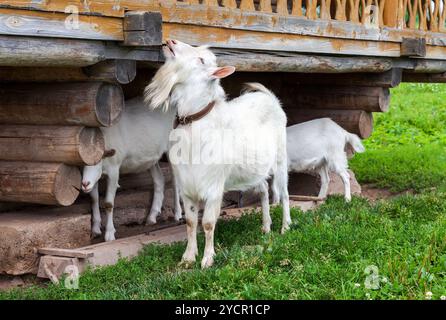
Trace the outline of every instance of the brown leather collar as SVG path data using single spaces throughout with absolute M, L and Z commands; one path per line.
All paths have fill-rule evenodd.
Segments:
M 215 101 L 212 101 L 203 109 L 198 112 L 188 116 L 183 117 L 179 117 L 177 114 L 174 125 L 174 129 L 179 125 L 186 125 L 190 124 L 195 121 L 202 119 L 205 116 L 212 110 L 215 105 Z

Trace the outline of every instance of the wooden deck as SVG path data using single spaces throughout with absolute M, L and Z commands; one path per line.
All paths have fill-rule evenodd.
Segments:
M 282 71 L 307 72 L 287 61 L 294 59 L 298 65 L 307 53 L 317 57 L 329 55 L 340 59 L 344 56 L 357 58 L 351 64 L 366 64 L 370 67 L 357 70 L 352 67 L 336 68 L 331 72 L 370 72 L 371 64 L 376 66 L 376 73 L 399 67 L 420 72 L 433 73 L 446 71 L 446 19 L 445 0 L 239 0 L 183 0 L 108 0 L 87 1 L 77 0 L 5 0 L 0 3 L 0 51 L 0 65 L 12 65 L 12 59 L 7 58 L 8 39 L 15 35 L 21 41 L 14 53 L 35 46 L 48 46 L 51 38 L 88 40 L 88 42 L 66 42 L 65 52 L 58 55 L 71 54 L 72 60 L 78 52 L 78 66 L 90 65 L 105 59 L 129 57 L 134 60 L 155 61 L 160 59 L 156 49 L 148 47 L 131 50 L 118 44 L 124 42 L 127 34 L 125 16 L 127 11 L 139 11 L 160 12 L 162 16 L 162 39 L 173 38 L 197 45 L 207 44 L 214 48 L 221 59 L 231 60 L 245 71 Z M 14 65 L 28 65 L 26 58 Z M 235 56 L 243 61 L 247 61 L 248 65 L 233 60 Z M 416 45 L 422 47 L 422 51 L 412 50 Z M 35 57 L 33 65 L 42 65 Z M 46 64 L 51 65 L 51 57 L 47 57 Z M 31 43 L 38 36 L 40 43 Z M 407 58 L 418 57 L 417 62 Z M 265 63 L 253 63 L 259 59 Z M 310 60 L 300 64 L 311 64 Z M 107 47 L 104 41 L 111 42 Z M 324 69 L 318 72 L 328 72 Z

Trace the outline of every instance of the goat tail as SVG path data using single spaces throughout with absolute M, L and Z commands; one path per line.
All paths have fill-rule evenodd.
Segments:
M 365 148 L 361 141 L 361 140 L 356 134 L 352 134 L 347 132 L 346 137 L 347 143 L 352 147 L 355 152 L 360 153 L 364 152 L 365 150 Z
M 250 83 L 246 83 L 245 82 L 243 91 L 244 93 L 255 92 L 261 92 L 271 96 L 277 99 L 273 92 L 272 92 L 263 85 L 259 83 L 255 82 L 248 82 Z

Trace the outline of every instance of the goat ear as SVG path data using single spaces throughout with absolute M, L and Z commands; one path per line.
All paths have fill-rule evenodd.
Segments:
M 111 157 L 115 155 L 116 151 L 115 149 L 108 149 L 110 150 L 105 150 L 102 158 L 104 158 Z
M 212 74 L 212 77 L 219 79 L 224 78 L 230 75 L 235 72 L 235 67 L 231 66 L 223 66 L 225 67 L 220 67 L 215 70 Z

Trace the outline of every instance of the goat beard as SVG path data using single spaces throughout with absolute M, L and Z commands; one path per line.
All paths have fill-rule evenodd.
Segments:
M 176 72 L 176 64 L 167 62 L 156 72 L 150 84 L 145 88 L 144 93 L 144 100 L 149 106 L 152 109 L 162 108 L 164 112 L 167 111 L 169 106 L 171 92 L 178 80 Z

